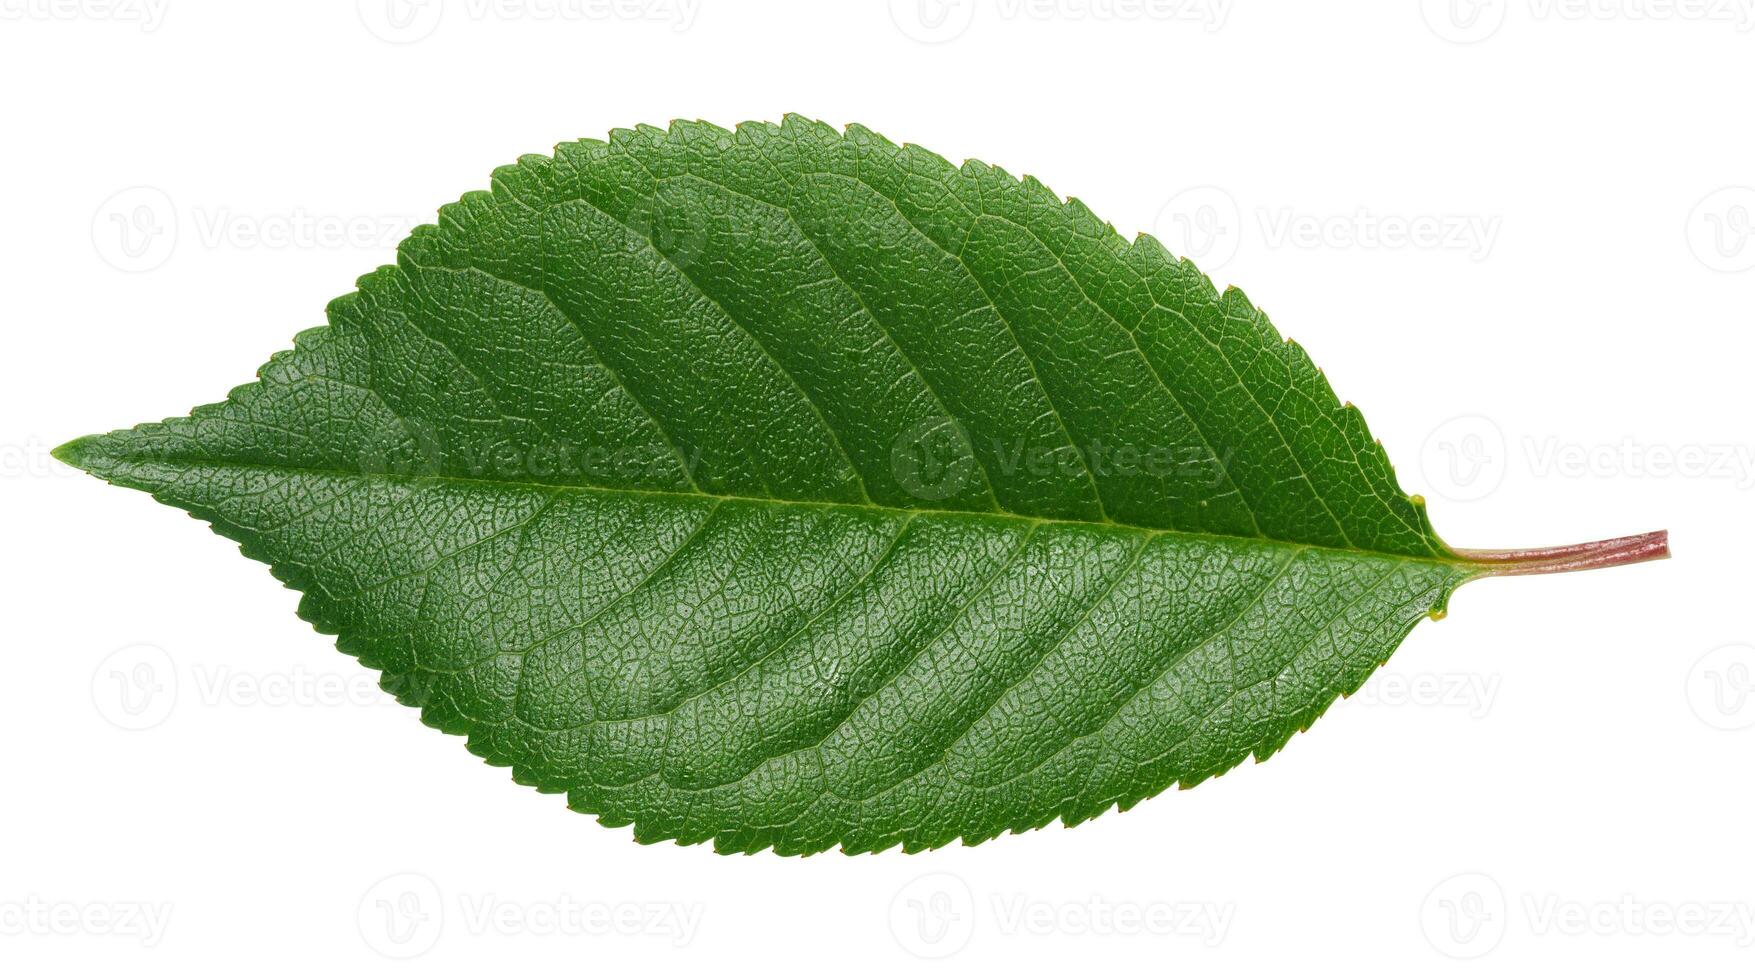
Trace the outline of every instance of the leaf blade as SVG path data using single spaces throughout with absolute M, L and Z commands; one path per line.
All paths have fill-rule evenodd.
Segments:
M 644 840 L 714 841 L 721 850 L 916 849 L 1093 816 L 1273 753 L 1385 659 L 1414 623 L 1482 568 L 1446 550 L 1351 406 L 1340 405 L 1310 361 L 1235 289 L 1223 293 L 1145 238 L 1133 243 L 1033 181 L 791 117 L 780 126 L 644 128 L 522 159 L 410 237 L 398 255 L 227 400 L 176 419 L 69 443 L 62 459 L 206 518 L 305 595 L 299 610 L 440 729 L 468 735 L 472 751 Z M 1162 449 L 1170 467 L 1119 466 L 1120 450 Z

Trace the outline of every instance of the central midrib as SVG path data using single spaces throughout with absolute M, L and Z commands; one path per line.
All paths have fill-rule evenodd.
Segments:
M 1485 570 L 1482 563 L 1442 555 L 1420 556 L 1365 549 L 1350 549 L 1263 536 L 1250 536 L 1143 526 L 1114 520 L 1085 520 L 1039 517 L 1000 510 L 990 511 L 900 507 L 872 503 L 786 499 L 694 491 L 679 491 L 603 486 L 579 483 L 557 483 L 438 474 L 416 475 L 338 469 L 331 467 L 245 461 L 158 457 L 133 459 L 128 461 L 173 466 L 210 466 L 328 476 L 334 478 L 413 485 L 439 483 L 536 492 L 564 492 L 694 501 L 718 501 L 764 506 L 797 507 L 880 513 L 901 518 L 909 515 L 956 518 L 987 518 L 1021 523 L 1026 526 L 1059 526 L 1108 529 L 1128 533 L 1222 542 L 1245 542 L 1326 553 L 1466 570 L 1480 575 Z M 115 459 L 128 460 L 126 456 L 102 453 Z

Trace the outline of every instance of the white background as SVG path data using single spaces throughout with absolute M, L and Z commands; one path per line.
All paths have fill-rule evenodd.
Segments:
M 692 976 L 726 971 L 1244 977 L 1317 969 L 1358 976 L 1746 974 L 1755 961 L 1754 654 L 1747 557 L 1755 532 L 1755 389 L 1749 382 L 1755 255 L 1755 10 L 1749 0 L 1324 4 L 1258 1 L 788 3 L 423 0 L 258 4 L 162 0 L 0 0 L 1 183 L 0 492 L 4 494 L 5 679 L 0 685 L 6 804 L 0 811 L 0 971 L 9 975 L 262 976 Z M 789 109 L 1031 174 L 1246 288 L 1357 403 L 1448 541 L 1464 547 L 1537 546 L 1670 527 L 1676 558 L 1662 565 L 1468 585 L 1443 623 L 1422 623 L 1374 681 L 1269 762 L 1093 822 L 917 856 L 720 857 L 703 847 L 643 846 L 510 781 L 375 692 L 370 675 L 293 616 L 296 596 L 186 516 L 53 463 L 47 449 L 73 436 L 184 412 L 240 383 L 417 224 L 518 154 L 641 121 L 776 119 Z

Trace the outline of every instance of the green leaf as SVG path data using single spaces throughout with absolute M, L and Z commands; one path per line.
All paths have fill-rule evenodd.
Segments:
M 1224 291 L 1146 237 L 1129 244 L 1077 202 L 973 160 L 957 168 L 924 150 L 790 116 L 783 125 L 645 127 L 523 158 L 412 234 L 397 254 L 227 399 L 180 418 L 74 441 L 58 457 L 203 518 L 303 594 L 299 612 L 440 730 L 467 735 L 471 751 L 643 840 L 713 841 L 723 851 L 911 850 L 1088 818 L 1272 754 L 1384 661 L 1402 637 L 1471 576 L 1617 564 L 1663 553 L 1661 534 L 1537 552 L 1452 552 L 1435 536 L 1420 500 L 1405 496 L 1360 416 L 1237 289 Z

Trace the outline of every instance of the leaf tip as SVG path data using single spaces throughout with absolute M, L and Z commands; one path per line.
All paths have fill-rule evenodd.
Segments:
M 51 456 L 61 462 L 87 472 L 94 472 L 103 455 L 99 444 L 103 437 L 95 434 L 78 437 L 51 449 Z

